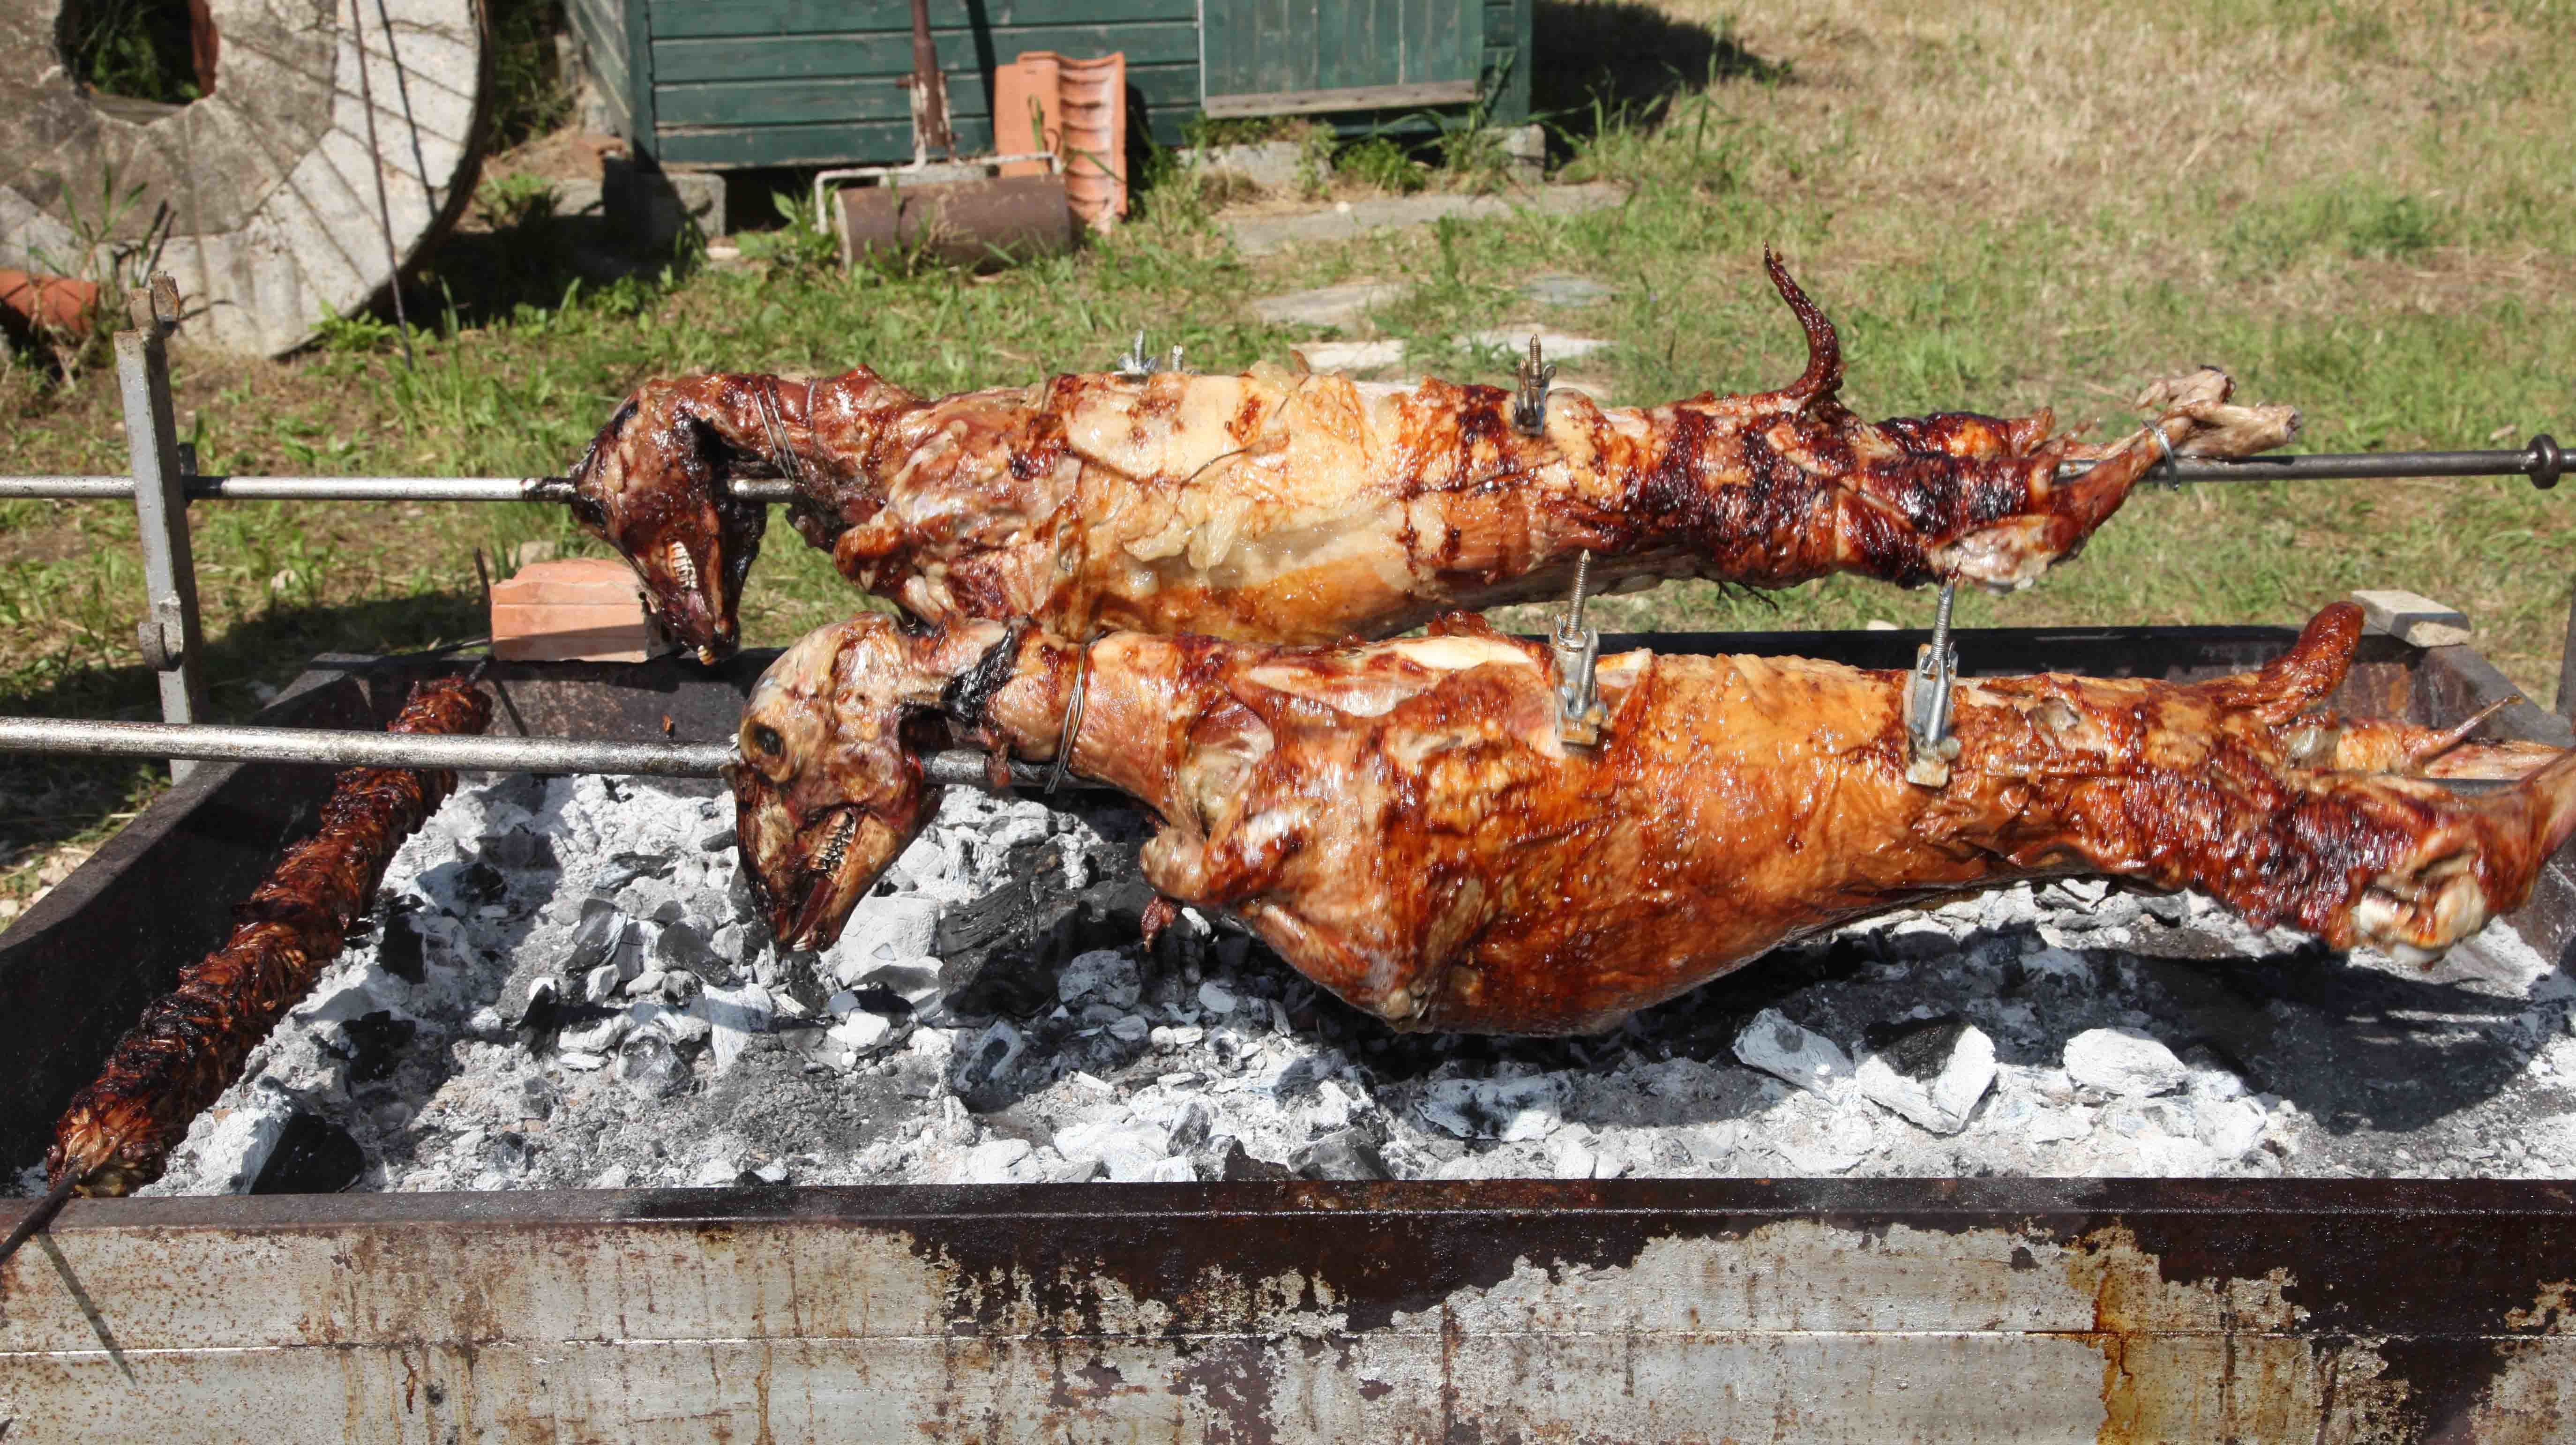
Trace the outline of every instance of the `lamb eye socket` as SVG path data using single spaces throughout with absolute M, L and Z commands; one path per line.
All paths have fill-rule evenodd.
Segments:
M 783 750 L 783 739 L 776 729 L 764 724 L 755 724 L 750 730 L 750 738 L 755 749 L 765 755 L 778 756 Z

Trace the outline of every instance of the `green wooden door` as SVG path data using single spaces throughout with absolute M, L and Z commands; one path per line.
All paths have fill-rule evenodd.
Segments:
M 1201 0 L 1203 107 L 1210 116 L 1241 116 L 1448 104 L 1476 99 L 1483 46 L 1484 7 L 1480 0 Z

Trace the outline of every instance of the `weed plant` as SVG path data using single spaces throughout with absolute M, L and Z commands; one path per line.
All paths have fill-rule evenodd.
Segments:
M 184 105 L 201 97 L 192 46 L 192 23 L 187 0 L 74 0 L 61 8 L 59 30 L 64 66 L 78 84 L 97 94 L 169 105 Z

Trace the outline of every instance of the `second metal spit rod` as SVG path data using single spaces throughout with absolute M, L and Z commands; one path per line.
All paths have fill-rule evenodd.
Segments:
M 2566 470 L 2567 457 L 2552 437 L 2542 433 L 2522 449 L 2259 456 L 2236 460 L 2182 459 L 2155 467 L 2148 479 L 2188 483 L 2228 483 L 2297 480 L 2381 480 L 2426 477 L 2524 476 L 2542 491 L 2553 488 Z M 572 483 L 564 477 L 413 477 L 189 476 L 182 478 L 188 500 L 318 500 L 403 502 L 494 501 L 567 502 L 573 497 Z M 126 475 L 54 475 L 0 476 L 0 498 L 128 499 L 134 495 L 134 482 Z M 733 497 L 779 505 L 794 500 L 793 485 L 783 479 L 737 480 L 727 484 Z M 2060 475 L 2079 476 L 2097 463 L 2088 461 L 2064 464 Z
M 457 736 L 229 725 L 188 725 L 18 717 L 0 718 L 0 753 L 268 762 L 343 767 L 398 767 L 712 778 L 735 753 L 731 744 L 642 742 L 558 737 Z M 986 754 L 954 749 L 925 758 L 925 772 L 933 784 L 991 787 Z M 1043 769 L 1014 762 L 1011 787 L 1044 787 Z
M 581 773 L 626 776 L 715 777 L 734 756 L 732 744 L 643 742 L 557 737 L 465 736 L 203 724 L 186 725 L 0 716 L 0 753 L 278 763 L 315 766 L 440 768 L 471 772 Z M 923 757 L 925 779 L 933 785 L 996 790 L 987 754 L 958 748 Z M 1009 790 L 1048 791 L 1048 768 L 1015 760 L 1008 764 Z M 2453 792 L 2484 793 L 2512 786 L 2504 781 L 2441 780 Z M 1074 775 L 1066 783 L 1073 789 L 1105 789 L 1110 786 Z

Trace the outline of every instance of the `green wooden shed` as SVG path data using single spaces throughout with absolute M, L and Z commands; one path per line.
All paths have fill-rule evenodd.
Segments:
M 1312 115 L 1358 131 L 1431 113 L 1465 114 L 1481 99 L 1489 124 L 1516 124 L 1527 117 L 1533 0 L 930 0 L 930 14 L 961 154 L 992 150 L 990 88 L 995 68 L 1030 50 L 1081 56 L 1125 52 L 1129 88 L 1157 142 L 1176 145 L 1190 116 Z M 912 66 L 909 0 L 568 0 L 572 23 L 627 140 L 639 158 L 666 166 L 713 169 L 894 163 L 912 158 L 907 93 L 900 82 Z

